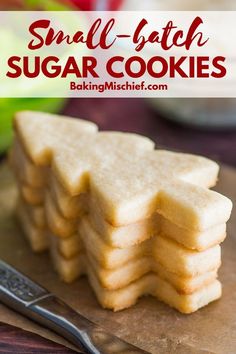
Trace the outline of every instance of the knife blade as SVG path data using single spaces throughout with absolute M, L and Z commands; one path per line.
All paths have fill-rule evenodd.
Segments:
M 59 334 L 77 346 L 83 347 L 86 352 L 93 354 L 139 354 L 148 352 L 136 347 L 109 333 L 105 329 L 89 320 L 74 310 L 63 301 L 5 262 L 0 259 L 0 301 L 9 307 Z

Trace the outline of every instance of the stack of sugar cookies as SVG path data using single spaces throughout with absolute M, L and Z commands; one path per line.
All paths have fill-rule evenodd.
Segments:
M 217 273 L 221 263 L 220 244 L 226 236 L 226 223 L 230 216 L 232 205 L 230 200 L 216 192 L 209 190 L 216 182 L 218 173 L 218 164 L 203 157 L 154 149 L 153 141 L 135 134 L 112 132 L 97 132 L 97 127 L 91 123 L 66 117 L 59 118 L 47 114 L 32 112 L 19 112 L 15 120 L 15 139 L 10 155 L 10 161 L 16 176 L 19 190 L 18 215 L 26 235 L 35 251 L 41 251 L 49 246 L 54 266 L 64 281 L 70 282 L 85 273 L 102 306 L 116 310 L 124 309 L 134 304 L 141 295 L 150 294 L 184 313 L 193 312 L 221 296 L 221 285 L 217 278 Z

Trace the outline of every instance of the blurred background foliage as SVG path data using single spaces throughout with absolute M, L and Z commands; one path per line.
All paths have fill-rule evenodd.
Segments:
M 0 98 L 0 154 L 4 152 L 9 146 L 11 142 L 12 136 L 12 120 L 15 112 L 22 110 L 38 110 L 53 113 L 59 112 L 63 107 L 67 99 L 59 98 Z M 68 1 L 46 0 L 27 0 L 23 1 L 19 0 L 1 0 L 0 6 L 0 10 L 35 10 L 54 11 L 58 11 L 75 10 L 75 2 Z

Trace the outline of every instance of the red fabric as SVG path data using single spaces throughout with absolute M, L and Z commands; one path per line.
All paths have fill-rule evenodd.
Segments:
M 90 11 L 95 9 L 97 0 L 70 0 L 72 3 L 80 9 L 84 11 Z M 109 10 L 118 10 L 123 0 L 107 0 L 108 11 Z
M 108 10 L 118 10 L 121 5 L 123 0 L 109 0 L 108 3 L 109 1 L 109 6 Z
M 89 11 L 93 10 L 93 6 L 94 0 L 70 0 L 72 3 L 80 9 L 85 11 Z

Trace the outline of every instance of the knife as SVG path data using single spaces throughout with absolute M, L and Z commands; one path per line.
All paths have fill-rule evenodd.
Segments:
M 138 354 L 147 352 L 128 343 L 109 333 L 101 327 L 86 318 L 74 310 L 61 300 L 51 293 L 6 263 L 0 260 L 0 301 L 11 308 L 50 329 L 62 336 L 77 346 L 83 347 L 87 353 L 96 354 Z

